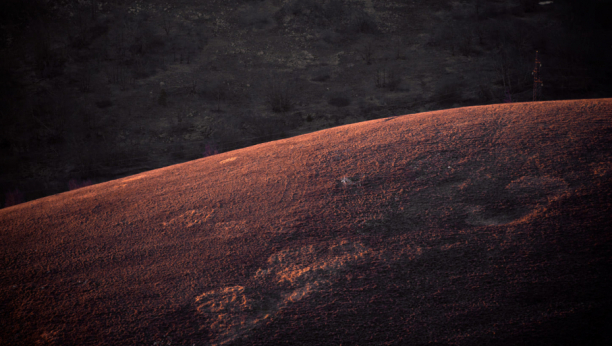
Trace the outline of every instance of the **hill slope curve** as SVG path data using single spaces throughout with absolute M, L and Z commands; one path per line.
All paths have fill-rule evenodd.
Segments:
M 364 345 L 399 344 L 478 345 L 607 344 L 612 328 L 610 267 L 612 256 L 612 234 L 609 229 L 612 212 L 612 99 L 599 99 L 478 106 L 402 116 L 347 125 L 224 153 L 48 197 L 0 210 L 1 345 L 188 345 L 355 344 Z

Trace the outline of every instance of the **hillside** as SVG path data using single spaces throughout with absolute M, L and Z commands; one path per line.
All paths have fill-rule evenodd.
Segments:
M 612 237 L 608 227 L 612 213 L 612 99 L 520 103 L 469 107 L 364 121 L 231 151 L 58 194 L 0 210 L 0 345 L 211 345 L 338 344 L 535 345 L 603 345 L 611 340 L 612 304 L 610 273 Z
M 604 44 L 612 36 L 611 3 L 598 0 L 558 0 L 542 6 L 539 0 L 421 0 L 172 0 L 0 0 L 0 139 L 0 208 L 67 191 L 88 182 L 98 183 L 197 159 L 216 151 L 225 152 L 350 123 L 459 107 L 533 101 L 536 50 L 540 64 L 541 91 L 536 101 L 612 98 L 612 45 Z

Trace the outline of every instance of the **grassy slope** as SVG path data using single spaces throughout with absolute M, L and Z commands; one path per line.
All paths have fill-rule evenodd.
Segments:
M 457 344 L 567 344 L 604 342 L 604 328 L 610 321 L 610 235 L 606 228 L 611 210 L 611 100 L 603 99 L 480 106 L 402 116 L 348 125 L 237 150 L 72 191 L 0 210 L 1 344 L 138 345 L 162 341 L 182 345 L 209 343 L 257 344 L 296 343 L 340 344 L 424 343 Z

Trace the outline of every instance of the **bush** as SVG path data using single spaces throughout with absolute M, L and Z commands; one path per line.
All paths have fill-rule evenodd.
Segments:
M 267 82 L 265 98 L 272 111 L 278 113 L 290 111 L 293 107 L 295 103 L 295 88 L 293 83 L 283 80 L 278 77 L 273 77 Z

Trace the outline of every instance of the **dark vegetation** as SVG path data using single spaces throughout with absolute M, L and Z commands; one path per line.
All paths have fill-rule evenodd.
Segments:
M 409 4 L 399 1 L 372 1 L 373 7 L 357 1 L 329 0 L 206 1 L 134 1 L 8 0 L 0 2 L 0 189 L 2 205 L 29 200 L 67 190 L 67 181 L 88 179 L 95 183 L 200 157 L 211 142 L 221 152 L 345 123 L 451 107 L 532 100 L 534 53 L 540 51 L 543 85 L 542 100 L 611 97 L 612 47 L 606 43 L 612 30 L 608 17 L 612 7 L 608 1 L 557 1 L 545 7 L 532 0 L 419 1 Z

